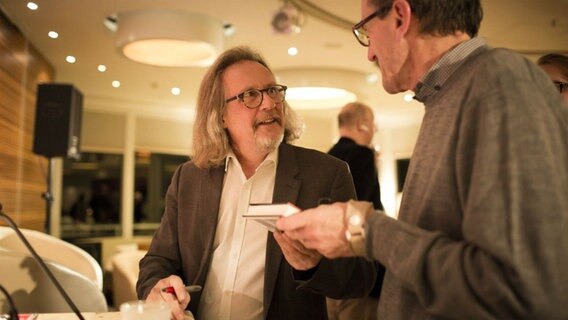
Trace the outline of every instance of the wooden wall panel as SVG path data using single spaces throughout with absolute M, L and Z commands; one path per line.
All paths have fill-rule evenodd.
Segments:
M 41 194 L 46 191 L 46 179 L 47 161 L 44 157 L 36 155 L 32 152 L 37 83 L 49 82 L 54 79 L 54 69 L 43 56 L 29 42 L 15 25 L 0 11 L 0 201 L 3 205 L 3 211 L 9 215 L 20 227 L 39 230 L 44 230 L 46 204 Z

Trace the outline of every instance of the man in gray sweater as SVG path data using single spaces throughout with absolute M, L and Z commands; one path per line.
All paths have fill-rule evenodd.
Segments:
M 425 104 L 425 114 L 408 173 L 398 221 L 372 209 L 371 203 L 353 201 L 320 206 L 278 221 L 277 227 L 287 235 L 331 258 L 357 255 L 380 262 L 387 269 L 378 309 L 379 319 L 568 319 L 568 119 L 568 111 L 545 73 L 528 60 L 508 50 L 492 48 L 476 37 L 482 17 L 480 0 L 362 0 L 362 21 L 352 28 L 359 43 L 368 48 L 368 60 L 379 62 L 384 89 L 390 93 L 414 90 L 416 99 Z

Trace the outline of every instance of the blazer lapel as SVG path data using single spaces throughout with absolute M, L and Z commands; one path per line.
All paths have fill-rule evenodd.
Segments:
M 276 171 L 275 184 L 273 196 L 273 203 L 279 203 L 288 202 L 295 203 L 298 197 L 301 183 L 296 177 L 299 172 L 298 164 L 296 160 L 294 148 L 286 143 L 282 143 L 279 148 L 278 161 L 278 166 Z M 264 313 L 266 318 L 270 306 L 274 291 L 281 261 L 283 257 L 282 251 L 275 240 L 272 233 L 268 233 L 267 244 L 264 285 Z

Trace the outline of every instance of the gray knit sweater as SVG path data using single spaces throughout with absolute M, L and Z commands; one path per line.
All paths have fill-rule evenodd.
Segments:
M 552 86 L 548 77 L 533 63 L 510 51 L 483 46 L 472 53 L 450 77 L 443 87 L 425 101 L 425 114 L 408 173 L 398 221 L 378 212 L 370 216 L 366 224 L 368 257 L 381 262 L 387 269 L 379 309 L 379 319 L 568 319 L 568 109 Z

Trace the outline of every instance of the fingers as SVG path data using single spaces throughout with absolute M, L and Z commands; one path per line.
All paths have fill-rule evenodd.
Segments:
M 299 242 L 291 239 L 284 234 L 276 232 L 274 236 L 282 251 L 286 259 L 291 266 L 298 270 L 306 270 L 314 267 L 318 264 L 322 257 L 316 251 L 307 249 Z
M 293 230 L 302 228 L 307 224 L 310 219 L 309 214 L 314 209 L 307 209 L 309 210 L 302 211 L 287 217 L 282 217 L 277 220 L 276 225 L 277 229 L 283 231 L 289 232 Z
M 153 302 L 166 302 L 170 307 L 173 318 L 177 320 L 184 320 L 184 311 L 190 301 L 190 297 L 186 290 L 183 282 L 179 276 L 173 275 L 159 280 L 151 290 L 149 295 L 146 297 L 146 301 Z M 162 290 L 169 287 L 173 288 L 173 293 L 165 292 Z

